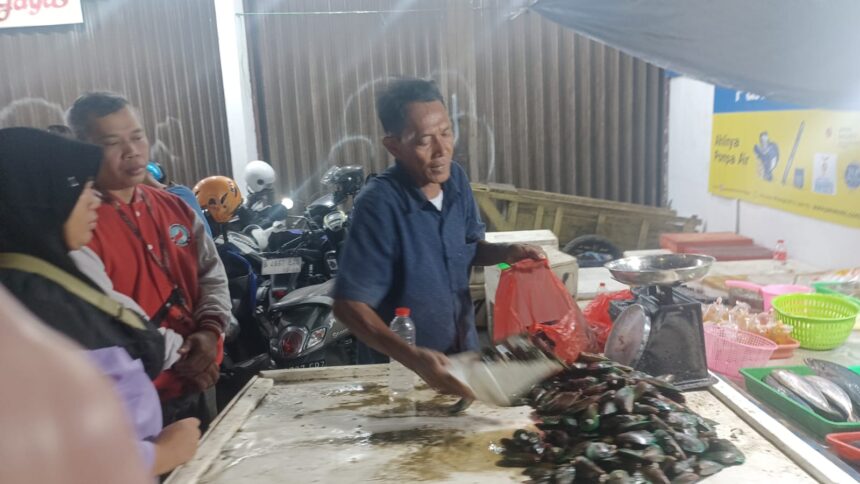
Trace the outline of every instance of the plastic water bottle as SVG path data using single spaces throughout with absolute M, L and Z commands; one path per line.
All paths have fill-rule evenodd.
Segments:
M 416 383 L 416 375 L 412 371 L 396 360 L 392 359 L 390 363 L 389 376 L 389 386 L 392 397 L 396 397 L 405 395 L 413 391 Z M 410 345 L 415 346 L 415 328 L 414 324 L 410 318 L 410 308 L 397 308 L 395 312 L 395 316 L 390 325 L 390 329 Z
M 787 261 L 787 249 L 784 240 L 780 239 L 777 243 L 775 248 L 773 252 L 773 258 L 777 265 L 786 265 Z

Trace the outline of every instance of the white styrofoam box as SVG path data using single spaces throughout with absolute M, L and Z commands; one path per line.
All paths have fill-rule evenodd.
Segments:
M 570 294 L 575 298 L 577 293 L 578 267 L 577 260 L 573 257 L 563 252 L 556 248 L 548 247 L 544 247 L 549 263 L 550 267 L 553 271 L 562 281 Z M 485 279 L 484 283 L 487 301 L 491 303 L 495 303 L 495 295 L 498 287 L 501 271 L 497 266 L 489 266 L 485 268 Z
M 486 241 L 492 243 L 518 243 L 538 245 L 546 250 L 548 248 L 558 249 L 558 239 L 551 230 L 523 230 L 519 231 L 487 232 L 485 236 Z M 484 280 L 483 267 L 474 267 L 470 277 L 470 286 L 473 286 L 473 298 L 483 292 Z
M 596 267 L 592 268 L 581 268 L 578 275 L 578 297 L 582 300 L 590 300 L 595 298 L 598 292 L 600 283 L 604 283 L 608 292 L 614 292 L 629 289 L 627 285 L 619 282 L 613 279 L 610 272 L 605 267 Z
M 485 234 L 485 241 L 493 243 L 523 243 L 537 245 L 543 247 L 548 246 L 556 248 L 559 246 L 558 239 L 551 230 L 521 230 L 519 231 L 489 232 Z

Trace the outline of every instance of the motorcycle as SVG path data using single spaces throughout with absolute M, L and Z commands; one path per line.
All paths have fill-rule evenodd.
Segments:
M 332 167 L 322 178 L 323 185 L 331 187 L 332 192 L 309 203 L 301 217 L 290 227 L 282 220 L 274 222 L 267 229 L 253 223 L 240 231 L 226 230 L 219 251 L 227 269 L 234 312 L 241 329 L 235 339 L 225 346 L 227 354 L 236 355 L 239 360 L 252 359 L 264 352 L 273 359 L 276 367 L 281 368 L 353 364 L 355 360 L 354 339 L 346 328 L 333 317 L 331 293 L 338 267 L 338 256 L 346 239 L 349 220 L 347 202 L 359 192 L 364 182 L 362 167 Z
M 334 280 L 332 279 L 321 284 L 301 288 L 294 291 L 272 306 L 270 314 L 272 320 L 276 321 L 277 333 L 270 341 L 270 353 L 279 368 L 298 368 L 349 365 L 356 363 L 355 340 L 347 328 L 335 318 L 332 311 Z
M 271 307 L 271 317 L 278 329 L 276 336 L 270 340 L 270 353 L 280 368 L 314 367 L 356 364 L 355 339 L 344 325 L 335 319 L 332 310 L 334 281 L 338 268 L 337 256 L 340 252 L 348 234 L 349 214 L 341 208 L 351 209 L 351 202 L 361 189 L 365 182 L 363 169 L 357 166 L 333 167 L 322 178 L 323 185 L 333 187 L 333 191 L 307 205 L 303 218 L 309 234 L 315 234 L 317 241 L 325 241 L 320 245 L 309 244 L 322 258 L 322 276 L 325 281 L 295 289 Z M 278 286 L 273 280 L 273 288 Z
M 231 320 L 224 338 L 224 355 L 220 370 L 220 376 L 217 385 L 216 397 L 218 409 L 223 409 L 254 375 L 262 371 L 275 368 L 275 363 L 268 352 L 267 335 L 254 315 L 258 303 L 259 279 L 252 263 L 252 251 L 248 251 L 247 257 L 234 251 L 235 247 L 219 246 L 218 250 L 227 274 L 229 291 L 231 299 Z

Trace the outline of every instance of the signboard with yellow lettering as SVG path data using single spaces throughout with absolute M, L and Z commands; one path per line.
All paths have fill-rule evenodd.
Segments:
M 709 189 L 715 195 L 744 200 L 803 215 L 854 227 L 860 227 L 860 112 L 815 110 L 779 103 L 746 92 L 717 88 L 715 94 Z

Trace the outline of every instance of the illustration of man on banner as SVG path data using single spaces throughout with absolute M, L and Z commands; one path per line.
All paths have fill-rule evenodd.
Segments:
M 759 160 L 759 170 L 760 174 L 764 180 L 771 181 L 773 177 L 772 174 L 779 162 L 779 150 L 777 144 L 770 141 L 767 131 L 760 133 L 759 143 L 754 146 L 755 157 Z

